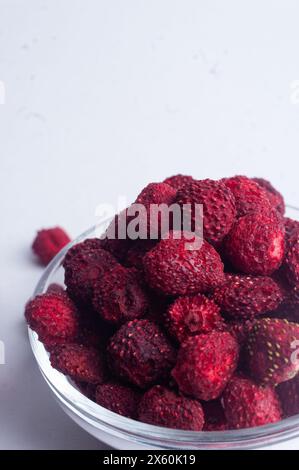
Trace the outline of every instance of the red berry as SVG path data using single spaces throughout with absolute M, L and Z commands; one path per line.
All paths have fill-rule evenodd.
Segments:
M 213 400 L 211 401 L 202 403 L 203 411 L 204 409 L 205 422 L 203 430 L 206 431 L 223 431 L 228 430 L 228 424 L 220 400 Z
M 105 321 L 115 324 L 121 324 L 133 319 L 143 317 L 147 312 L 149 305 L 147 296 L 141 286 L 137 275 L 135 271 L 127 269 L 121 266 L 115 266 L 112 270 L 106 273 L 95 285 L 94 289 L 93 306 L 96 312 L 98 312 Z
M 47 291 L 47 293 L 53 293 L 62 294 L 66 294 L 65 288 L 60 285 L 61 284 L 56 283 L 52 283 L 48 286 Z
M 239 349 L 238 345 L 234 337 L 229 332 L 224 332 L 212 331 L 211 333 L 203 334 L 189 338 L 183 343 L 179 352 L 176 365 L 172 372 L 172 375 L 177 383 L 181 392 L 195 398 L 207 401 L 212 400 L 220 396 L 235 370 L 237 366 Z
M 287 279 L 291 285 L 295 287 L 299 287 L 299 233 L 292 241 L 286 255 L 283 265 L 283 269 Z
M 276 422 L 281 419 L 281 407 L 277 396 L 274 390 L 268 386 L 266 387 L 259 386 L 249 379 L 235 376 L 229 383 L 224 392 L 222 399 L 222 403 L 229 427 L 232 429 L 239 429 L 259 426 Z
M 58 227 L 53 228 L 40 230 L 37 235 L 32 245 L 32 249 L 43 265 L 47 265 L 56 255 L 59 251 L 71 241 L 70 237 L 66 233 L 62 228 Z
M 80 344 L 64 344 L 66 345 L 58 346 L 52 350 L 50 355 L 51 365 L 56 369 L 75 380 L 93 384 L 103 383 L 104 377 L 104 366 L 103 359 L 100 353 L 97 349 Z
M 145 205 L 143 206 L 149 207 L 150 204 L 162 204 L 160 203 L 171 204 L 174 200 L 177 192 L 171 185 L 164 183 L 150 183 L 143 189 L 136 199 L 135 203 Z
M 285 230 L 285 234 L 286 248 L 288 251 L 288 249 L 298 237 L 299 235 L 299 221 L 295 220 L 286 217 L 283 219 Z
M 280 224 L 274 219 L 263 214 L 256 213 L 240 218 L 231 231 L 227 238 L 225 248 L 225 253 L 234 268 L 246 274 L 261 275 L 269 275 L 279 268 L 282 262 L 284 255 L 284 230 Z
M 116 375 L 124 379 L 141 388 L 145 388 L 165 378 L 168 374 L 175 361 L 175 351 L 165 336 L 157 325 L 147 320 L 133 320 L 122 326 L 111 339 L 107 348 L 109 362 L 112 370 Z
M 114 257 L 108 252 L 101 248 L 101 240 L 97 239 L 88 239 L 74 246 L 67 252 L 63 265 L 65 270 L 65 282 L 69 295 L 76 301 L 80 303 L 89 304 L 92 300 L 95 282 L 103 276 L 108 271 L 118 264 Z
M 137 414 L 137 410 L 138 404 L 140 400 L 140 394 L 134 390 L 130 387 L 113 382 L 102 384 L 97 386 L 95 394 L 95 400 L 98 404 L 111 411 L 120 415 L 125 416 L 132 419 L 136 418 Z
M 187 249 L 186 244 L 186 239 L 182 238 L 178 239 L 172 238 L 176 232 L 172 232 L 169 239 L 163 239 L 151 250 L 145 255 L 143 259 L 145 275 L 151 287 L 167 295 L 183 295 L 201 292 L 205 292 L 214 288 L 223 281 L 224 277 L 223 270 L 223 264 L 219 255 L 213 247 L 203 240 L 201 247 L 197 249 Z
M 205 180 L 193 181 L 185 185 L 179 189 L 176 200 L 182 207 L 187 204 L 191 204 L 191 210 L 192 230 L 195 230 L 195 218 L 196 214 L 195 209 L 195 204 L 203 204 L 203 234 L 205 239 L 211 243 L 219 243 L 228 233 L 232 227 L 236 217 L 235 199 L 231 191 L 221 182 L 207 179 Z
M 213 294 L 213 299 L 216 303 L 227 316 L 233 319 L 249 319 L 254 317 L 277 309 L 283 299 L 283 294 L 281 289 L 277 283 L 270 277 L 262 276 L 257 277 L 251 276 L 232 275 L 230 279 L 224 284 L 216 288 Z
M 225 185 L 229 188 L 235 197 L 238 218 L 248 214 L 252 213 L 269 212 L 272 206 L 271 205 L 266 191 L 261 186 L 251 179 L 244 176 L 234 176 L 236 177 L 226 178 L 222 180 Z
M 50 345 L 61 344 L 62 342 L 74 340 L 78 334 L 79 330 L 79 324 L 78 313 L 76 307 L 66 294 L 46 293 L 47 294 L 39 295 L 27 303 L 25 311 L 25 316 L 28 323 L 31 328 L 36 331 L 41 341 L 46 342 Z
M 169 307 L 166 317 L 166 322 L 167 328 L 171 335 L 180 342 L 182 342 L 190 336 L 193 336 L 202 333 L 206 333 L 218 328 L 223 327 L 224 322 L 220 314 L 220 308 L 211 300 L 201 294 L 198 294 L 193 296 L 188 296 L 177 298 Z
M 149 424 L 176 429 L 198 431 L 202 430 L 204 422 L 204 416 L 201 404 L 195 400 L 180 396 L 174 392 L 164 387 L 157 385 L 152 388 L 144 394 L 139 405 L 138 416 L 139 420 Z
M 272 207 L 278 211 L 281 215 L 283 215 L 285 211 L 285 204 L 284 199 L 281 193 L 273 187 L 273 186 L 269 181 L 262 178 L 253 178 L 254 183 L 255 182 L 266 191 L 269 201 Z
M 297 352 L 299 341 L 299 325 L 280 319 L 263 318 L 255 321 L 253 328 L 249 335 L 248 341 L 246 347 L 246 356 L 248 367 L 253 378 L 258 381 L 265 384 L 270 384 L 275 386 L 280 383 L 291 379 L 299 372 L 299 361 Z
M 95 396 L 95 401 L 103 407 L 108 409 L 113 412 L 126 417 L 134 419 L 137 415 L 138 404 L 140 400 L 140 394 L 131 388 L 120 384 L 110 382 L 112 383 L 107 383 L 98 385 L 96 389 Z
M 164 180 L 163 183 L 166 183 L 176 189 L 179 189 L 187 183 L 189 183 L 193 181 L 193 177 L 188 175 L 177 174 L 169 177 Z
M 296 377 L 291 380 L 282 383 L 278 385 L 277 390 L 282 406 L 284 414 L 287 417 L 299 414 L 299 374 L 297 374 Z
M 151 250 L 156 244 L 158 240 L 154 240 L 148 239 L 144 240 L 138 239 L 134 243 L 128 251 L 126 255 L 125 261 L 125 265 L 129 267 L 133 267 L 140 271 L 144 270 L 143 269 L 143 258 L 147 252 Z

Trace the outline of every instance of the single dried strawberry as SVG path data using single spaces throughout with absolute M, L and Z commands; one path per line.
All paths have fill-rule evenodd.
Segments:
M 214 292 L 212 298 L 221 309 L 229 318 L 236 319 L 249 319 L 254 317 L 277 309 L 283 299 L 283 293 L 280 287 L 272 278 L 264 276 L 256 276 L 232 275 L 230 279 L 221 286 L 217 287 Z
M 41 264 L 46 265 L 53 259 L 60 250 L 68 244 L 71 240 L 67 233 L 60 227 L 53 227 L 55 228 L 45 229 L 38 231 L 37 235 L 32 245 L 32 249 L 36 256 L 38 257 Z
M 51 365 L 56 369 L 75 380 L 93 384 L 103 383 L 105 374 L 104 362 L 102 356 L 98 350 L 92 347 L 78 344 L 64 344 L 66 345 L 58 346 L 52 350 L 50 356 Z
M 101 248 L 101 240 L 94 238 L 96 239 L 88 239 L 83 242 L 75 245 L 67 252 L 63 264 L 65 271 L 65 282 L 69 295 L 77 302 L 85 304 L 91 304 L 94 288 L 96 281 L 118 264 L 114 257 L 108 252 Z
M 114 382 L 109 382 L 97 386 L 95 392 L 95 401 L 103 407 L 108 409 L 113 412 L 118 414 L 132 419 L 136 418 L 137 414 L 137 410 L 141 395 L 130 387 Z
M 108 272 L 96 283 L 94 287 L 93 306 L 96 312 L 98 312 L 104 320 L 113 324 L 121 324 L 133 319 L 143 317 L 146 313 L 149 307 L 149 302 L 147 296 L 140 283 L 138 275 L 135 271 L 119 266 L 115 266 L 112 270 Z
M 166 183 L 150 183 L 145 187 L 137 197 L 135 203 L 145 205 L 143 206 L 149 207 L 150 204 L 159 204 L 163 203 L 167 204 L 171 204 L 174 200 L 177 192 L 173 187 Z
M 178 395 L 174 392 L 164 387 L 157 385 L 146 392 L 143 396 L 139 405 L 138 414 L 138 419 L 143 422 L 154 425 L 176 429 L 198 431 L 202 430 L 204 422 L 204 416 L 202 406 L 198 401 Z
M 222 241 L 224 237 L 228 234 L 231 229 L 236 217 L 236 209 L 234 196 L 228 187 L 221 182 L 207 179 L 205 180 L 195 180 L 186 184 L 178 190 L 176 201 L 182 208 L 189 203 L 190 207 L 191 226 L 192 230 L 196 230 L 196 217 L 200 216 L 196 212 L 196 205 L 203 205 L 203 236 L 208 242 L 217 244 Z
M 74 340 L 77 336 L 79 332 L 79 319 L 77 309 L 73 302 L 68 297 L 66 294 L 56 293 L 48 293 L 39 295 L 27 303 L 25 310 L 25 317 L 30 327 L 37 332 L 40 340 L 47 343 L 49 347 L 58 344 Z
M 200 248 L 195 247 L 198 240 L 190 244 L 195 243 L 194 249 L 188 249 L 189 242 L 178 232 L 171 232 L 169 239 L 163 239 L 151 250 L 144 256 L 143 260 L 145 275 L 151 287 L 156 290 L 167 295 L 185 295 L 199 292 L 203 293 L 214 288 L 223 281 L 224 277 L 223 270 L 223 264 L 219 255 L 213 247 L 206 242 L 202 240 Z M 181 237 L 177 240 L 175 236 Z
M 234 376 L 224 391 L 222 398 L 222 403 L 227 421 L 230 429 L 238 429 L 254 427 L 272 423 L 279 421 L 282 416 L 279 400 L 274 390 L 268 386 L 264 387 L 258 385 L 248 378 Z
M 299 373 L 293 379 L 282 383 L 278 385 L 277 390 L 282 406 L 284 414 L 287 417 L 299 414 Z
M 291 218 L 284 217 L 283 221 L 285 229 L 285 233 L 286 251 L 287 251 L 294 241 L 296 241 L 299 235 L 299 221 L 291 219 Z
M 228 430 L 228 424 L 220 400 L 212 400 L 208 402 L 203 402 L 202 405 L 204 411 L 205 423 L 203 429 L 205 431 L 223 431 Z
M 283 215 L 285 211 L 285 204 L 284 199 L 281 193 L 275 188 L 273 186 L 269 181 L 262 178 L 253 178 L 253 182 L 254 181 L 266 191 L 269 201 L 273 208 L 277 210 L 281 215 Z
M 177 298 L 170 306 L 167 312 L 166 319 L 166 326 L 170 334 L 180 342 L 182 342 L 190 336 L 193 336 L 202 333 L 206 333 L 224 326 L 224 322 L 220 314 L 220 308 L 211 300 L 201 294 Z
M 235 197 L 238 218 L 248 214 L 253 213 L 269 213 L 272 207 L 269 201 L 267 193 L 260 185 L 251 179 L 244 176 L 236 176 L 229 178 L 224 178 L 222 181 L 231 191 Z
M 166 183 L 176 189 L 179 189 L 184 185 L 193 181 L 193 177 L 188 175 L 178 174 L 166 178 L 163 182 L 164 183 Z
M 109 363 L 112 371 L 118 376 L 141 388 L 145 388 L 153 384 L 166 377 L 174 364 L 175 360 L 175 351 L 166 337 L 157 325 L 147 320 L 133 320 L 123 325 L 110 340 L 107 351 Z
M 278 221 L 261 213 L 255 213 L 240 218 L 231 231 L 227 238 L 225 246 L 225 254 L 235 269 L 247 274 L 260 275 L 267 275 L 271 274 L 280 267 L 284 256 L 284 229 Z
M 189 338 L 182 344 L 180 348 L 176 365 L 172 372 L 173 377 L 177 383 L 181 392 L 185 394 L 201 400 L 207 401 L 215 399 L 219 397 L 233 374 L 237 366 L 239 353 L 239 348 L 236 340 L 230 333 L 224 332 L 212 331 L 211 333 L 203 334 Z
M 246 357 L 251 376 L 256 380 L 264 384 L 270 384 L 275 386 L 280 383 L 291 379 L 298 373 L 299 369 L 298 347 L 299 341 L 299 325 L 282 319 L 273 318 L 264 318 L 255 321 L 253 328 L 249 335 L 248 341 L 246 347 Z

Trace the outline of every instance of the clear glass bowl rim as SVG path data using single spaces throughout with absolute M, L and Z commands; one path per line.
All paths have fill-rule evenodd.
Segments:
M 211 449 L 215 448 L 236 449 L 255 448 L 285 441 L 299 436 L 299 415 L 284 419 L 276 423 L 248 429 L 228 431 L 206 432 L 184 431 L 160 427 L 147 424 L 118 415 L 102 407 L 81 394 L 69 380 L 59 372 L 52 368 L 47 351 L 39 341 L 36 333 L 28 327 L 29 338 L 32 350 L 41 372 L 44 378 L 60 403 L 81 419 L 97 429 L 125 440 L 153 448 L 170 449 Z M 71 246 L 87 238 L 91 238 L 105 230 L 111 219 L 107 219 L 87 230 L 61 250 L 46 268 L 35 289 L 33 296 L 44 293 L 48 285 L 52 282 L 51 278 L 60 267 L 66 253 Z

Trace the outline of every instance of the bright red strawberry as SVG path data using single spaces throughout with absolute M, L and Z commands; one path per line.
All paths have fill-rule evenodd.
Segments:
M 51 351 L 50 358 L 52 366 L 59 371 L 75 380 L 93 384 L 103 383 L 105 375 L 103 359 L 99 351 L 95 348 L 77 344 L 66 344 L 57 347 Z
M 270 384 L 275 386 L 280 383 L 291 379 L 299 372 L 299 359 L 298 355 L 299 341 L 299 325 L 285 320 L 274 318 L 264 318 L 255 321 L 254 325 L 250 333 L 246 347 L 246 356 L 248 367 L 253 378 L 259 382 L 265 384 Z
M 299 373 L 293 379 L 283 383 L 279 384 L 277 388 L 277 392 L 281 401 L 284 414 L 286 417 L 295 415 L 299 413 Z
M 196 294 L 198 295 L 181 297 L 177 298 L 169 307 L 166 317 L 166 325 L 170 334 L 180 342 L 182 342 L 190 336 L 193 336 L 202 333 L 206 333 L 218 328 L 223 328 L 224 322 L 220 314 L 220 308 L 211 300 L 201 294 Z
M 239 353 L 239 348 L 236 340 L 230 333 L 224 332 L 212 331 L 211 333 L 203 334 L 189 338 L 184 342 L 180 348 L 176 365 L 172 372 L 173 377 L 177 383 L 181 392 L 198 399 L 207 401 L 215 399 L 220 396 L 234 372 L 237 366 Z
M 282 416 L 280 404 L 274 389 L 268 386 L 264 387 L 258 385 L 248 378 L 234 376 L 226 388 L 222 397 L 222 403 L 228 423 L 230 429 L 238 429 L 254 427 L 272 423 L 279 421 Z
M 25 310 L 25 317 L 30 327 L 37 332 L 39 338 L 42 342 L 46 342 L 52 345 L 64 343 L 66 341 L 71 341 L 75 339 L 79 332 L 79 319 L 77 309 L 73 302 L 68 298 L 66 294 L 56 293 L 45 293 L 47 294 L 39 295 L 27 303 Z
M 40 230 L 37 235 L 32 245 L 32 249 L 43 265 L 47 265 L 56 255 L 59 251 L 71 241 L 70 237 L 66 233 L 62 228 L 58 227 L 53 228 Z
M 277 190 L 273 186 L 269 181 L 262 178 L 253 178 L 253 182 L 254 181 L 266 191 L 269 201 L 273 208 L 277 210 L 281 215 L 283 215 L 285 211 L 285 204 L 284 199 L 281 193 Z
M 219 255 L 213 247 L 203 240 L 200 248 L 190 249 L 187 248 L 188 243 L 186 239 L 181 237 L 181 234 L 177 232 L 172 232 L 169 239 L 163 239 L 151 250 L 144 256 L 143 261 L 146 278 L 152 288 L 167 295 L 182 295 L 191 294 L 199 292 L 205 292 L 214 288 L 223 281 L 224 277 L 223 270 L 223 264 Z M 181 238 L 179 239 L 173 238 L 177 233 Z
M 204 416 L 201 404 L 198 401 L 178 395 L 174 392 L 164 387 L 157 385 L 146 392 L 140 402 L 138 412 L 138 417 L 140 421 L 150 424 L 176 429 L 198 431 L 202 430 L 204 422 Z
M 266 190 L 257 183 L 251 179 L 244 176 L 237 176 L 229 178 L 225 178 L 221 181 L 229 188 L 235 197 L 238 218 L 243 216 L 251 213 L 270 212 L 272 206 L 271 206 Z
M 231 231 L 227 238 L 225 248 L 225 253 L 234 268 L 243 273 L 257 275 L 267 275 L 271 274 L 280 267 L 284 256 L 284 229 L 280 223 L 272 217 L 270 217 L 262 213 L 256 213 L 240 218 Z
M 221 242 L 231 229 L 236 217 L 235 197 L 227 186 L 221 182 L 207 179 L 205 180 L 195 180 L 187 184 L 180 188 L 177 194 L 176 202 L 182 206 L 189 204 L 191 205 L 191 212 L 192 230 L 196 229 L 195 220 L 195 205 L 203 204 L 203 234 L 205 239 L 212 244 Z
M 212 298 L 226 315 L 233 319 L 249 319 L 254 317 L 277 309 L 283 299 L 283 293 L 280 287 L 271 277 L 261 276 L 256 277 L 252 276 L 231 275 L 230 279 L 221 286 L 217 287 L 214 292 Z

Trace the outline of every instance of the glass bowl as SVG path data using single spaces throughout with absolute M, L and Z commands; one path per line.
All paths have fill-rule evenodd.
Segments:
M 42 375 L 50 388 L 59 404 L 63 409 L 77 424 L 99 440 L 116 449 L 132 450 L 145 449 L 151 450 L 156 449 L 177 449 L 181 450 L 188 449 L 196 450 L 215 449 L 250 449 L 264 447 L 282 442 L 299 436 L 299 414 L 277 423 L 259 427 L 234 431 L 200 432 L 175 430 L 146 424 L 120 416 L 98 405 L 83 395 L 70 380 L 51 366 L 48 354 L 43 345 L 39 340 L 35 332 L 28 328 L 30 344 Z M 67 251 L 71 246 L 87 238 L 98 236 L 108 227 L 109 219 L 88 230 L 63 249 L 49 264 L 35 289 L 34 296 L 45 292 L 50 284 L 55 283 L 64 284 L 64 276 L 62 262 Z M 287 216 L 299 219 L 299 210 L 289 207 Z

